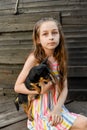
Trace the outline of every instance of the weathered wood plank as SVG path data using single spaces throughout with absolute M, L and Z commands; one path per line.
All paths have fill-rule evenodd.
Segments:
M 85 41 L 84 39 L 80 40 L 76 40 L 72 39 L 71 40 L 67 40 L 67 46 L 66 44 L 67 48 L 79 48 L 77 47 L 82 48 L 87 48 L 87 44 L 85 43 L 87 43 L 85 38 Z
M 81 74 L 77 77 L 69 77 L 68 80 L 68 87 L 69 89 L 68 98 L 72 100 L 80 100 L 81 101 L 82 100 L 87 101 L 87 76 L 85 77 L 81 77 L 80 78 Z
M 77 24 L 77 25 L 80 24 L 81 25 L 82 24 L 86 25 L 87 23 L 87 16 L 83 16 L 83 19 L 82 16 L 75 16 L 73 17 L 66 17 L 64 18 L 63 16 L 62 23 L 62 24 L 69 25 L 70 24 L 74 24 L 72 25 Z
M 41 12 L 37 13 L 39 14 L 35 13 L 26 14 L 14 15 L 0 16 L 0 23 L 10 23 L 8 24 L 15 23 L 21 23 L 19 24 L 23 23 L 22 24 L 24 23 L 35 22 L 39 19 L 43 17 L 45 17 L 49 16 L 49 17 L 53 16 L 55 18 L 60 19 L 59 14 L 59 12 L 53 12 L 51 10 L 49 14 L 45 12 Z
M 13 46 L 17 47 L 18 46 L 19 48 L 19 45 L 21 49 L 22 45 L 28 46 L 26 45 L 31 46 L 32 46 L 32 41 L 27 39 L 22 40 L 24 39 L 20 40 L 22 39 L 15 40 L 15 37 L 13 40 L 9 39 L 9 40 L 4 39 L 0 40 L 0 48 L 4 46 L 7 48 L 7 46 L 11 46 L 15 47 Z M 28 35 L 30 34 L 25 34 Z M 25 33 L 26 33 L 26 32 L 25 31 Z
M 29 8 L 20 8 L 19 10 L 20 14 L 23 13 L 23 14 L 32 13 L 44 12 L 49 13 L 50 11 L 54 11 L 58 12 L 63 11 L 68 11 L 66 10 L 71 11 L 73 11 L 73 6 L 71 7 L 66 7 L 68 6 L 63 7 L 62 5 L 60 6 L 56 6 L 52 7 L 54 6 L 50 7 L 51 6 L 47 7 L 39 7 L 41 8 L 36 7 L 32 8 L 33 7 Z M 76 10 L 80 9 L 76 6 L 75 10 Z M 81 9 L 82 10 L 84 10 L 83 6 Z
M 80 46 L 82 44 L 83 46 L 85 44 L 84 48 L 85 47 L 87 42 L 85 41 L 87 41 L 87 37 L 83 36 L 85 37 L 76 37 L 72 38 L 74 37 L 69 38 L 71 37 L 66 38 L 68 43 L 68 44 L 73 43 L 74 47 L 76 42 L 77 46 L 80 42 Z
M 27 123 L 25 122 L 27 122 L 26 118 L 25 120 L 17 122 L 18 123 L 14 123 L 10 125 L 3 128 L 0 129 L 2 130 L 28 130 L 27 127 Z
M 78 7 L 78 8 L 82 6 L 83 5 L 87 4 L 87 2 L 83 2 L 75 1 L 76 2 L 70 1 L 63 1 L 63 2 L 55 0 L 53 1 L 48 1 L 50 0 L 46 1 L 42 0 L 43 1 L 29 2 L 30 1 L 26 2 L 22 2 L 24 3 L 20 2 L 19 7 L 19 8 L 23 7 L 24 8 L 29 8 L 27 7 L 31 8 L 32 6 L 32 8 L 36 7 L 40 7 L 38 8 L 42 7 L 46 6 L 44 7 L 53 6 L 53 7 L 56 6 L 60 6 L 58 7 L 62 6 L 68 8 L 68 7 L 72 7 L 72 5 L 74 9 L 77 5 Z
M 84 33 L 82 32 L 82 33 L 80 32 L 80 33 L 70 33 L 69 35 L 66 35 L 66 38 L 87 38 L 87 34 L 85 32 Z M 81 33 L 81 34 L 80 34 Z
M 69 66 L 68 69 L 68 76 L 69 78 L 74 77 L 74 78 L 77 77 L 85 77 L 83 78 L 84 80 L 86 76 L 87 78 L 87 72 L 86 74 L 87 70 L 87 66 L 83 66 L 83 67 L 79 65 L 80 66 Z
M 3 4 L 0 0 L 0 10 L 9 9 L 15 8 L 15 6 L 16 0 L 14 2 L 14 3 L 9 2 L 11 3 L 4 3 L 3 1 Z
M 6 15 L 4 16 L 9 15 L 14 15 L 14 9 L 10 9 L 8 10 L 0 10 L 0 16 Z
M 85 29 L 86 25 L 80 25 L 76 26 L 78 25 L 74 25 L 70 24 L 72 25 L 63 25 L 63 29 L 64 33 L 74 33 L 87 32 L 87 28 L 86 27 Z
M 83 69 L 85 65 L 86 67 L 87 65 L 87 58 L 82 59 L 80 58 L 69 58 L 68 64 L 70 65 L 68 66 L 81 66 Z M 86 74 L 86 71 L 85 72 Z
M 87 16 L 87 12 L 86 11 L 87 9 L 85 8 L 82 10 L 80 10 L 80 7 L 77 11 L 75 10 L 67 12 L 69 11 L 63 11 L 61 15 L 63 16 L 61 17 L 71 17 L 74 16 L 72 17 L 77 16 Z M 87 5 L 87 2 L 84 4 Z
M 16 123 L 3 128 L 0 129 L 3 130 L 20 130 L 18 129 L 23 130 L 28 130 L 27 127 L 26 122 L 28 121 L 24 120 Z
M 38 14 L 34 14 L 30 15 L 33 16 L 31 18 L 28 16 L 23 18 L 24 17 L 20 15 L 21 17 L 22 19 L 20 19 L 20 17 L 16 16 L 18 17 L 15 16 L 10 18 L 10 19 L 9 21 L 9 16 L 8 16 L 6 21 L 5 22 L 6 17 L 3 18 L 3 20 L 1 20 L 0 27 L 0 32 L 11 32 L 15 31 L 13 32 L 18 31 L 27 31 L 32 30 L 35 23 L 35 22 L 41 18 L 46 17 L 53 17 L 59 20 L 60 20 L 60 16 L 58 12 L 53 12 L 47 13 L 43 12 L 45 13 L 40 13 L 37 15 Z M 11 22 L 12 19 L 13 22 Z M 24 22 L 25 20 L 26 22 L 27 23 Z
M 78 1 L 62 1 L 64 2 L 58 1 L 49 1 L 51 2 L 47 1 L 48 2 L 44 1 L 40 1 L 42 2 L 30 2 L 29 4 L 25 2 L 23 2 L 23 5 L 20 4 L 19 12 L 24 13 L 37 12 L 52 11 L 65 11 L 63 12 L 67 11 L 80 10 L 78 9 L 83 10 L 84 10 L 84 9 L 83 5 L 84 7 L 87 3 L 87 2 L 82 1 L 84 2 Z
M 83 77 L 83 78 L 79 76 L 80 77 L 68 77 L 68 82 L 69 86 L 68 84 L 69 88 L 69 89 L 73 89 L 76 90 L 74 89 L 78 90 L 78 88 L 81 89 L 79 88 L 83 89 L 84 92 L 86 90 L 87 92 L 86 87 L 87 89 L 87 78 L 85 77 Z M 82 86 L 84 87 L 81 87 Z
M 22 111 L 18 113 L 16 111 L 14 112 L 7 112 L 2 114 L 1 112 L 0 117 L 0 128 L 1 128 L 8 125 L 22 120 L 26 119 L 26 116 L 23 111 Z M 6 107 L 7 107 L 7 106 L 6 105 Z M 10 108 L 9 107 L 9 109 L 10 109 Z
M 20 1 L 19 4 L 19 9 L 21 7 L 25 7 L 23 8 L 28 7 L 37 7 L 46 6 L 44 7 L 51 5 L 49 6 L 55 5 L 59 5 L 57 6 L 63 5 L 61 6 L 65 5 L 70 6 L 71 5 L 75 5 L 73 6 L 78 5 L 80 5 L 78 4 L 82 5 L 86 3 L 86 2 L 72 1 L 67 2 L 69 1 L 63 1 L 63 2 L 55 0 L 54 1 L 50 0 L 51 1 L 45 0 L 40 0 L 42 1 L 38 0 L 40 1 Z M 3 3 L 1 0 L 1 9 L 5 9 L 14 8 L 14 6 L 16 2 L 16 0 L 13 2 L 14 1 L 9 2 L 8 0 L 8 3 L 3 1 Z M 2 5 L 3 5 L 3 6 L 2 7 Z M 13 6 L 12 7 L 12 5 L 13 5 Z
M 34 23 L 22 24 L 10 24 L 6 23 L 8 24 L 4 23 L 6 24 L 3 23 L 1 24 L 0 25 L 0 32 L 10 32 L 23 31 L 27 31 L 32 30 Z
M 7 64 L 23 64 L 27 57 L 28 57 L 29 53 L 31 50 L 32 49 L 14 49 L 16 50 L 12 49 L 13 50 L 7 49 L 9 50 L 3 50 L 5 51 L 1 50 L 0 53 L 0 63 L 2 64 L 6 63 Z
M 84 10 L 84 8 L 86 8 L 87 1 L 83 0 L 85 1 L 76 1 L 78 0 L 74 1 L 67 1 L 63 0 L 62 2 L 59 0 L 58 2 L 57 0 L 55 1 L 50 0 L 50 3 L 49 0 L 38 0 L 30 1 L 26 0 L 28 1 L 20 1 L 19 8 L 19 13 L 30 13 L 35 12 L 33 13 L 37 12 L 52 11 L 65 11 L 63 12 L 68 11 L 72 10 L 70 11 L 77 10 L 77 12 L 80 8 L 80 10 Z M 14 14 L 15 5 L 16 1 L 12 1 L 14 0 L 10 1 L 7 2 L 5 1 L 0 1 L 1 2 L 1 6 L 0 8 L 2 8 L 0 11 L 0 15 L 4 14 L 2 15 L 10 14 L 10 15 Z
M 17 40 L 21 40 L 19 42 L 23 40 L 31 40 L 32 38 L 32 32 L 16 32 L 12 33 L 13 32 L 9 33 L 0 33 L 0 41 L 2 41 L 6 40 L 4 41 L 8 40 L 6 41 L 11 40 L 15 40 L 13 41 Z
M 3 127 L 7 126 L 20 121 L 27 119 L 27 117 L 25 113 L 23 112 L 22 107 L 19 112 L 16 110 L 14 103 L 14 99 L 11 99 L 13 100 L 5 101 L 1 102 L 0 105 L 0 129 Z M 4 98 L 6 97 L 1 97 Z
M 21 70 L 23 66 L 24 65 L 10 65 L 6 64 L 8 65 L 4 64 L 6 65 L 2 64 L 4 65 L 0 65 L 0 88 L 13 88 L 14 86 L 15 80 L 16 82 L 17 77 Z
M 78 52 L 79 54 L 82 53 L 87 53 L 87 48 L 82 48 L 79 47 L 75 48 L 69 48 L 68 50 L 71 54 L 73 52 L 74 54 L 74 51 L 77 55 Z M 79 49 L 80 49 L 80 50 L 79 51 Z
M 11 3 L 15 3 L 17 1 L 15 0 L 10 0 L 12 1 L 8 0 L 9 1 L 5 0 L 0 0 L 0 4 L 1 2 L 2 4 L 5 3 L 6 4 Z
M 62 3 L 61 2 L 61 0 L 58 0 L 58 1 L 59 5 L 60 4 L 67 4 L 67 3 L 70 4 L 77 4 L 81 3 L 79 4 L 87 3 L 87 1 L 85 0 L 79 0 L 81 1 L 77 0 L 69 0 L 71 1 L 65 0 L 67 1 L 63 0 L 62 1 Z M 20 0 L 20 3 L 24 2 L 22 3 L 26 2 L 25 3 L 38 2 L 44 2 L 48 1 L 49 3 L 49 1 L 50 0 Z M 0 0 L 0 3 L 4 4 L 3 3 L 8 4 L 12 3 L 11 4 L 16 2 L 16 0 L 10 0 L 12 1 L 8 0 L 9 1 L 5 0 Z M 56 1 L 57 1 L 57 0 L 55 0 L 54 1 Z M 53 1 L 51 0 L 50 1 Z

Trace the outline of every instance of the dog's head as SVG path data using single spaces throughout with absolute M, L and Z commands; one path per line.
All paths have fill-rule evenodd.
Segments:
M 37 66 L 34 66 L 30 71 L 28 76 L 30 80 L 30 81 L 35 82 L 35 83 L 39 81 L 40 77 L 46 78 L 50 73 L 50 69 L 48 67 L 47 63 L 47 59 L 45 59 L 42 63 Z
M 25 84 L 27 88 L 30 88 L 29 83 L 38 83 L 40 80 L 40 78 L 47 79 L 48 79 L 52 80 L 52 76 L 50 75 L 52 75 L 51 71 L 48 66 L 47 62 L 47 58 L 37 66 L 32 67 L 25 81 Z

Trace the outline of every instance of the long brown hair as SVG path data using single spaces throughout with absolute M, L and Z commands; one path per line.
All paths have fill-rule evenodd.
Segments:
M 55 22 L 58 28 L 60 36 L 60 41 L 58 46 L 56 47 L 53 55 L 57 61 L 59 65 L 59 74 L 60 78 L 59 83 L 60 88 L 62 91 L 64 81 L 67 76 L 67 56 L 65 47 L 65 43 L 64 34 L 63 34 L 61 26 L 58 22 L 58 21 L 52 18 L 44 18 L 40 20 L 35 24 L 35 25 L 33 29 L 33 36 L 34 48 L 35 46 L 34 51 L 34 55 L 36 59 L 37 59 L 39 63 L 45 58 L 46 58 L 46 56 L 45 52 L 42 47 L 41 44 L 38 44 L 39 35 L 40 31 L 40 27 L 42 24 L 43 23 L 48 21 L 52 21 Z

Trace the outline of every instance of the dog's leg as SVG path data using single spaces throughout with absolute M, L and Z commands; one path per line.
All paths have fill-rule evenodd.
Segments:
M 37 83 L 30 83 L 30 84 L 34 89 L 35 87 L 35 89 L 39 94 L 41 90 L 37 85 L 39 84 Z
M 45 79 L 42 77 L 41 76 L 39 82 L 45 82 L 47 83 L 51 80 L 49 79 Z
M 15 105 L 17 110 L 19 111 L 19 98 L 17 97 L 14 102 Z
M 49 74 L 54 85 L 56 82 L 56 78 L 53 73 L 51 73 Z
M 27 112 L 28 116 L 28 119 L 31 121 L 35 120 L 34 119 L 32 116 L 32 104 L 34 103 L 31 102 L 28 108 L 28 114 Z
M 23 110 L 24 108 L 24 112 L 27 114 L 29 120 L 32 121 L 33 121 L 33 118 L 31 113 L 32 107 L 32 103 L 32 102 L 28 104 L 30 105 L 24 104 L 22 104 Z
M 33 105 L 32 100 L 34 97 L 33 95 L 28 95 L 28 112 L 27 110 L 28 119 L 31 121 L 33 121 L 32 112 L 32 103 Z
M 27 104 L 23 103 L 22 106 L 23 108 L 25 113 L 27 114 L 28 108 Z

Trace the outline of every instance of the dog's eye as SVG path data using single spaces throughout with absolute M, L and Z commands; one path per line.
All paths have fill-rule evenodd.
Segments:
M 49 83 L 45 81 L 44 83 L 46 84 Z

